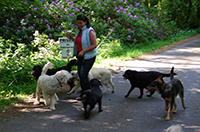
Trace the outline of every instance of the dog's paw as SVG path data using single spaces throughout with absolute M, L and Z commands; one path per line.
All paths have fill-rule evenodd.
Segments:
M 151 97 L 151 95 L 147 95 L 147 97 Z
M 168 116 L 164 119 L 167 121 L 171 120 L 170 119 L 170 117 Z
M 178 112 L 175 110 L 171 113 L 176 114 Z
M 56 110 L 56 108 L 49 108 L 52 110 Z
M 129 97 L 127 96 L 129 95 L 125 95 L 125 98 Z
M 97 112 L 102 112 L 103 110 L 102 109 Z
M 54 106 L 50 106 L 51 111 L 52 110 L 56 110 L 55 106 L 53 105 Z
M 139 96 L 138 99 L 142 99 L 142 96 Z
M 38 101 L 36 101 L 32 104 L 35 105 L 39 105 L 41 103 Z

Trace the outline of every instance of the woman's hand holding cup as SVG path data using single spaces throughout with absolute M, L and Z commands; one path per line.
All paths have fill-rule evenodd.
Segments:
M 71 30 L 68 30 L 67 32 L 67 36 L 66 34 L 67 38 L 72 39 L 73 38 L 71 34 Z

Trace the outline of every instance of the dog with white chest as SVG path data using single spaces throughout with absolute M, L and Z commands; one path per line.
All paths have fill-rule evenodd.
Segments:
M 37 83 L 36 94 L 37 95 L 35 100 L 34 105 L 36 105 L 40 103 L 40 96 L 41 92 L 42 92 L 45 102 L 44 102 L 46 106 L 49 106 L 50 104 L 50 109 L 53 110 L 57 109 L 55 107 L 54 101 L 55 99 L 55 93 L 62 87 L 68 86 L 67 85 L 67 83 L 70 78 L 72 78 L 72 76 L 68 71 L 64 70 L 63 70 L 56 72 L 56 74 L 49 76 L 50 75 L 46 75 L 47 70 L 53 66 L 53 64 L 49 62 L 43 67 L 41 75 L 38 79 Z M 48 98 L 48 96 L 50 98 L 50 102 Z

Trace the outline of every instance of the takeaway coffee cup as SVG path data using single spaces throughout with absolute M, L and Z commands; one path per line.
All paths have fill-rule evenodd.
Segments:
M 67 32 L 67 36 L 69 39 L 71 32 L 71 30 L 68 30 Z
M 68 30 L 67 33 L 70 34 L 71 34 L 71 30 Z

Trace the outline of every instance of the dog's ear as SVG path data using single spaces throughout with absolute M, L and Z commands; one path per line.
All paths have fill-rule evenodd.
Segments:
M 162 75 L 160 76 L 156 79 L 154 80 L 160 84 L 162 84 L 164 82 L 163 77 Z
M 59 76 L 58 76 L 60 79 L 62 83 L 68 84 L 68 80 L 73 77 L 72 76 L 69 72 L 63 70 L 57 72 L 60 72 Z
M 133 70 L 135 71 L 132 71 L 132 73 L 137 74 L 137 71 Z
M 74 60 L 70 60 L 67 65 L 69 67 L 75 66 L 79 64 L 78 63 L 76 59 L 72 59 Z
M 158 79 L 163 80 L 163 76 L 162 75 L 157 78 Z
M 72 71 L 70 72 L 71 74 L 75 79 L 76 81 L 78 78 L 78 72 L 76 71 Z
M 62 83 L 67 84 L 68 80 L 64 75 L 61 79 Z
M 130 72 L 132 73 L 131 76 L 135 76 L 133 77 L 137 76 L 138 72 L 134 70 L 135 71 Z

